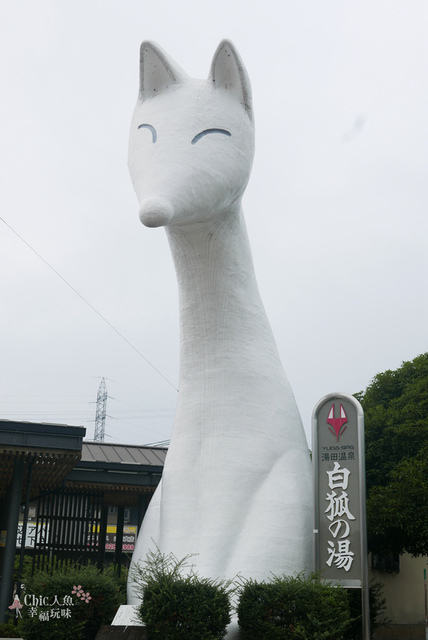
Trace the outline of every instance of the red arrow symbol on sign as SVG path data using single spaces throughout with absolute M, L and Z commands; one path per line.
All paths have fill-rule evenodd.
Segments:
M 343 433 L 346 428 L 345 424 L 348 422 L 348 417 L 347 419 L 346 413 L 341 403 L 340 406 L 340 418 L 334 418 L 334 403 L 333 403 L 327 418 L 327 423 L 333 427 L 334 431 L 329 427 L 329 429 L 332 433 L 336 435 L 337 441 L 339 440 L 339 436 Z

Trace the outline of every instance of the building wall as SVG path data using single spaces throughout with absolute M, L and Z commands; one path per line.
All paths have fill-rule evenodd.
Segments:
M 393 624 L 406 625 L 425 625 L 425 602 L 424 579 L 424 569 L 428 572 L 428 557 L 413 558 L 406 554 L 400 557 L 400 573 L 390 573 L 375 571 L 369 571 L 369 578 L 382 583 L 384 587 L 383 591 L 387 607 L 384 615 L 391 620 Z

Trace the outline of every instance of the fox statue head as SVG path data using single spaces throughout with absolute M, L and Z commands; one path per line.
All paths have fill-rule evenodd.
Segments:
M 132 119 L 129 147 L 129 170 L 139 203 L 141 222 L 148 227 L 168 226 L 205 222 L 240 210 L 242 196 L 249 178 L 254 152 L 254 129 L 250 82 L 244 66 L 233 44 L 224 39 L 215 51 L 208 80 L 191 79 L 156 43 L 147 41 L 141 44 L 139 97 Z

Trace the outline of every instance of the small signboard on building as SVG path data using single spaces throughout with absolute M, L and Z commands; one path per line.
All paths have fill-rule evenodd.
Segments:
M 124 525 L 123 530 L 122 551 L 127 552 L 132 552 L 134 551 L 136 535 L 137 535 L 137 526 Z M 106 535 L 106 545 L 105 547 L 106 551 L 116 551 L 116 526 L 108 525 Z
M 29 523 L 26 532 L 25 548 L 35 549 L 36 534 L 37 534 L 39 543 L 45 544 L 47 538 L 49 534 L 49 524 L 39 525 L 38 529 L 35 523 Z M 134 552 L 135 541 L 137 534 L 137 526 L 125 525 L 123 528 L 122 551 L 127 552 Z M 107 525 L 105 551 L 110 552 L 116 550 L 116 539 L 117 529 L 116 525 Z M 19 521 L 18 525 L 16 547 L 20 549 L 22 542 L 22 537 L 23 523 Z M 95 536 L 95 546 L 98 546 L 98 531 Z M 88 545 L 91 544 L 91 537 L 88 533 Z M 95 533 L 95 525 L 93 525 L 93 530 Z M 0 546 L 2 546 L 1 541 L 0 537 Z
M 363 607 L 368 615 L 368 581 L 365 492 L 364 416 L 360 403 L 352 396 L 340 392 L 326 396 L 318 402 L 313 413 L 312 436 L 315 504 L 314 513 L 314 554 L 315 570 L 320 573 L 321 579 L 349 588 L 362 588 Z

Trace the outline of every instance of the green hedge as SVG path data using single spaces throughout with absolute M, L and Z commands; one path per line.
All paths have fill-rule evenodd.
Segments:
M 271 583 L 247 581 L 241 590 L 237 611 L 239 624 L 243 640 L 287 640 L 292 638 L 296 640 L 339 640 L 343 638 L 350 621 L 350 616 L 347 593 L 344 589 L 320 582 L 314 574 L 306 578 L 301 574 L 294 576 L 273 577 Z
M 181 580 L 167 578 L 147 585 L 143 591 L 143 603 L 140 609 L 141 617 L 146 626 L 148 640 L 155 638 L 173 640 L 220 640 L 225 636 L 226 627 L 230 620 L 230 606 L 228 596 L 220 587 L 196 578 L 190 579 L 186 577 Z
M 349 590 L 320 581 L 318 574 L 272 577 L 270 582 L 257 582 L 240 578 L 226 583 L 198 577 L 187 562 L 191 556 L 179 561 L 172 554 L 164 555 L 159 550 L 155 553 L 149 553 L 146 562 L 131 566 L 131 579 L 134 584 L 134 591 L 142 601 L 139 611 L 139 617 L 146 626 L 148 640 L 220 640 L 225 637 L 226 628 L 231 618 L 231 595 L 238 601 L 237 612 L 242 640 L 356 640 L 361 637 L 361 593 L 359 589 Z M 372 584 L 370 590 L 370 616 L 372 634 L 376 627 L 387 623 L 382 614 L 385 608 L 381 584 Z
M 112 578 L 102 573 L 94 566 L 81 567 L 77 566 L 55 571 L 51 574 L 44 572 L 36 572 L 25 584 L 25 593 L 21 595 L 22 611 L 22 619 L 19 624 L 19 630 L 25 640 L 94 640 L 99 628 L 103 624 L 110 624 L 120 604 L 124 602 L 118 586 Z M 45 599 L 45 605 L 32 605 L 32 597 Z M 75 591 L 90 595 L 84 598 Z M 60 605 L 52 605 L 56 597 Z M 81 587 L 80 591 L 74 587 Z M 67 604 L 63 604 L 65 597 Z
M 136 592 L 142 599 L 139 615 L 146 628 L 148 640 L 222 640 L 226 633 L 226 628 L 230 621 L 230 595 L 232 590 L 230 583 L 199 577 L 186 562 L 190 556 L 179 561 L 172 554 L 164 555 L 159 550 L 155 553 L 149 553 L 145 562 L 133 566 L 131 573 Z
M 1 623 L 0 626 L 0 638 L 21 638 L 21 634 L 19 630 L 18 626 L 13 626 L 15 625 L 11 622 L 7 623 Z

